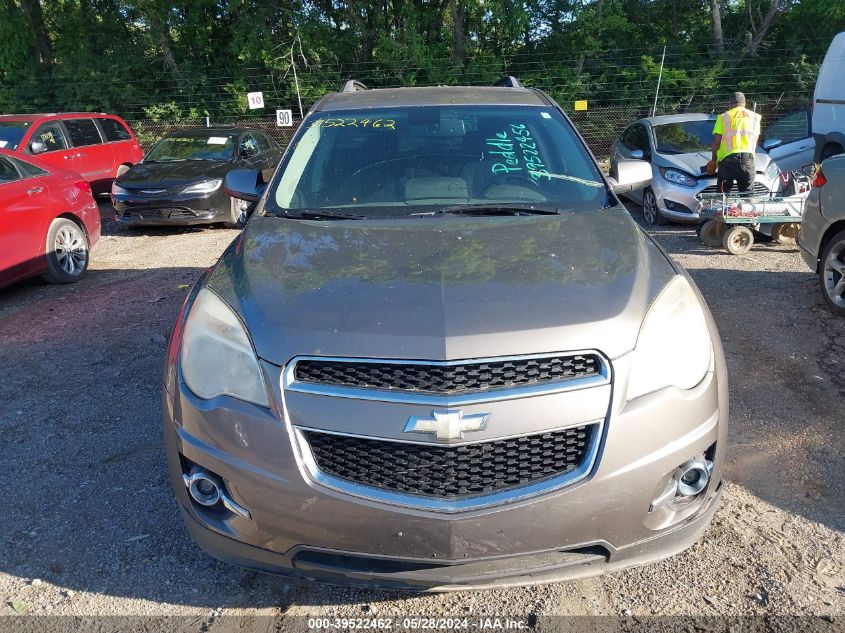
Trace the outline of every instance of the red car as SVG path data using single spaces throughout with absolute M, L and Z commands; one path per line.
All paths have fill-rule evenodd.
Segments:
M 78 281 L 88 268 L 90 250 L 99 239 L 101 227 L 99 209 L 93 197 L 89 183 L 73 172 L 55 167 L 37 159 L 23 158 L 14 152 L 0 149 L 0 233 L 3 237 L 0 252 L 0 288 L 23 278 L 41 274 L 52 283 L 68 283 Z
M 113 179 L 141 160 L 143 153 L 137 139 L 126 123 L 115 115 L 84 113 L 65 113 L 61 114 L 0 115 L 0 148 L 13 151 L 21 155 L 36 155 L 47 164 L 79 173 L 92 187 L 95 193 L 108 192 Z

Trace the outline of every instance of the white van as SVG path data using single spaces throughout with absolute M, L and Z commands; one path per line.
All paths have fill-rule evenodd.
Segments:
M 831 156 L 845 152 L 845 31 L 836 35 L 829 48 L 820 69 L 815 89 L 813 105 L 812 128 L 816 144 L 815 153 L 815 162 L 819 162 Z

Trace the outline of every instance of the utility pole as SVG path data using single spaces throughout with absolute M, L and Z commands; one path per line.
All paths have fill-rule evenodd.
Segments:
M 302 103 L 296 68 L 296 65 L 294 57 L 294 48 L 297 43 L 299 43 L 300 55 L 305 59 L 302 52 L 301 41 L 298 33 L 292 45 L 290 51 L 290 57 L 295 83 L 300 114 L 300 119 L 304 118 Z
M 664 45 L 661 61 L 659 74 L 655 96 L 653 106 L 652 112 L 651 116 L 655 116 L 659 92 L 662 78 L 662 74 L 664 66 L 666 50 L 666 46 Z

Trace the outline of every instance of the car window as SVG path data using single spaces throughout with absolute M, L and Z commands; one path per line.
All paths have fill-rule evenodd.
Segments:
M 236 136 L 226 135 L 191 133 L 178 133 L 160 140 L 147 154 L 143 162 L 166 162 L 196 160 L 221 161 L 228 161 L 233 158 L 237 140 Z
M 553 209 L 589 210 L 606 205 L 607 191 L 600 173 L 569 123 L 556 109 L 539 107 L 474 106 L 422 107 L 323 112 L 309 118 L 296 135 L 290 152 L 272 185 L 266 211 L 282 215 L 295 209 L 348 208 L 350 213 L 372 217 L 399 217 L 463 204 L 524 204 Z
M 263 152 L 268 150 L 272 147 L 268 138 L 262 134 L 256 132 L 255 137 L 258 147 L 258 152 Z
M 108 118 L 97 119 L 106 140 L 112 142 L 130 140 L 131 136 L 129 132 L 120 121 Z
M 242 156 L 253 156 L 259 152 L 259 146 L 256 137 L 252 133 L 248 132 L 242 136 L 240 143 L 240 151 Z
M 12 181 L 19 180 L 21 176 L 14 164 L 8 157 L 0 156 L 0 183 L 10 182 Z
M 92 119 L 75 119 L 73 120 L 65 120 L 64 123 L 73 146 L 80 147 L 102 143 L 102 140 L 95 124 Z
M 52 151 L 68 149 L 69 145 L 64 131 L 59 122 L 55 122 L 46 123 L 39 126 L 31 138 L 31 142 L 41 142 L 47 146 L 47 151 Z
M 47 171 L 28 162 L 13 158 L 9 158 L 14 164 L 23 176 L 24 177 L 32 177 L 46 175 L 50 174 Z
M 30 126 L 30 122 L 22 121 L 0 121 L 0 148 L 4 148 L 10 150 L 17 150 L 19 145 Z
M 810 136 L 809 112 L 805 110 L 791 113 L 774 122 L 767 127 L 764 134 L 764 140 L 779 140 L 784 143 L 788 143 L 804 139 Z
M 656 151 L 662 154 L 678 154 L 700 152 L 710 152 L 712 149 L 714 120 L 699 120 L 697 121 L 681 121 L 653 126 Z
M 642 150 L 646 155 L 649 151 L 649 147 L 647 135 L 645 127 L 641 124 L 634 124 L 623 133 L 622 140 L 623 145 L 628 149 L 632 151 L 637 150 Z

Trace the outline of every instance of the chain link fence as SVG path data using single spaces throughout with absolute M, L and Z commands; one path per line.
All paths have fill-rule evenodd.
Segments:
M 221 119 L 191 119 L 169 120 L 137 119 L 126 121 L 135 133 L 145 153 L 160 139 L 178 130 L 204 128 L 208 127 L 231 128 L 246 127 L 260 131 L 274 139 L 283 147 L 287 146 L 299 125 L 300 119 L 294 118 L 292 127 L 277 127 L 275 116 L 264 115 L 260 117 Z
M 564 109 L 597 158 L 602 162 L 610 157 L 612 144 L 626 127 L 636 120 L 651 115 L 651 104 L 645 105 L 620 104 L 605 106 L 592 106 L 588 102 L 588 110 L 574 111 L 574 103 L 561 103 Z M 292 127 L 280 127 L 276 125 L 275 115 L 266 114 L 252 117 L 172 120 L 165 121 L 146 119 L 128 120 L 129 124 L 138 137 L 145 152 L 159 139 L 179 129 L 211 127 L 249 127 L 263 132 L 277 141 L 283 147 L 287 146 L 301 121 L 295 116 Z M 757 112 L 763 115 L 763 128 L 786 114 L 808 107 L 808 102 L 799 96 L 781 98 L 767 102 L 749 103 L 748 108 L 755 107 Z M 728 108 L 725 102 L 713 100 L 696 100 L 677 104 L 673 107 L 662 106 L 657 110 L 657 115 L 701 112 L 718 113 Z

